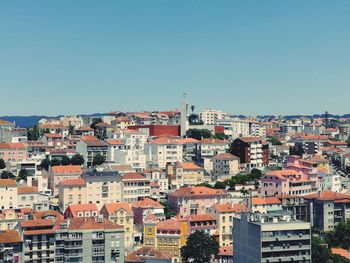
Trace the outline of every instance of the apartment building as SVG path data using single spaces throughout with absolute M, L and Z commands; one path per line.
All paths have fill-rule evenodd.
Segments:
M 142 169 L 146 168 L 146 164 L 145 145 L 147 141 L 148 136 L 143 132 L 136 130 L 123 129 L 118 131 L 114 132 L 113 137 L 118 140 L 124 144 L 124 149 L 119 149 L 115 151 L 114 156 L 111 160 L 118 164 L 125 165 L 129 165 L 136 169 Z
M 19 228 L 19 232 L 22 234 L 23 244 L 23 248 L 22 255 L 23 261 L 27 263 L 50 262 L 55 262 L 55 224 L 54 220 L 50 219 L 37 219 L 33 220 L 26 220 L 22 221 Z
M 216 125 L 218 120 L 221 120 L 226 118 L 227 116 L 227 114 L 220 110 L 206 109 L 199 113 L 199 116 L 202 121 L 204 125 Z
M 249 120 L 249 136 L 256 137 L 265 137 L 267 132 L 266 127 L 265 125 L 257 121 Z
M 216 204 L 212 206 L 207 209 L 207 213 L 213 216 L 216 222 L 217 230 L 216 237 L 217 235 L 220 247 L 225 246 L 232 246 L 232 227 L 233 217 L 238 216 L 244 212 L 249 212 L 248 207 L 240 204 L 221 203 L 223 204 Z
M 203 183 L 205 180 L 204 175 L 204 171 L 203 167 L 199 166 L 196 164 L 192 162 L 176 162 L 176 163 L 172 165 L 168 165 L 167 170 L 169 178 L 169 182 L 172 189 L 177 189 L 183 186 L 192 186 Z
M 77 179 L 81 177 L 82 171 L 81 167 L 78 165 L 63 165 L 61 166 L 52 166 L 49 171 L 49 180 L 48 184 L 50 189 L 53 196 L 58 196 L 59 192 L 58 186 L 61 181 L 69 179 Z
M 119 263 L 124 262 L 124 231 L 123 227 L 108 220 L 101 217 L 89 218 L 78 218 L 62 222 L 55 233 L 55 257 L 54 262 L 104 262 Z
M 159 190 L 161 194 L 167 193 L 169 188 L 169 181 L 168 176 L 165 170 L 159 169 L 146 169 L 141 173 L 152 182 L 157 183 L 159 186 Z
M 224 126 L 224 134 L 229 136 L 230 138 L 234 139 L 240 137 L 245 137 L 250 136 L 250 133 L 249 122 L 250 121 L 237 118 L 229 118 L 222 120 L 218 120 L 217 125 Z
M 5 120 L 0 120 L 0 143 L 12 142 L 12 134 L 11 136 L 12 131 L 15 127 L 15 124 L 16 123 Z
M 59 204 L 61 211 L 65 211 L 67 207 L 71 204 L 83 204 L 88 202 L 87 197 L 87 191 L 86 182 L 83 178 L 79 178 L 77 179 L 70 179 L 62 180 L 59 185 Z
M 316 154 L 320 153 L 320 149 L 328 140 L 328 136 L 324 135 L 299 135 L 301 136 L 297 136 L 294 140 L 294 144 L 297 151 L 300 151 L 306 154 Z
M 122 191 L 122 198 L 123 202 L 132 203 L 150 196 L 151 195 L 151 191 L 150 180 L 138 173 L 126 173 L 121 177 Z
M 266 174 L 261 177 L 261 194 L 264 196 L 298 195 L 305 195 L 317 192 L 317 177 L 313 176 L 311 177 L 295 170 L 287 169 L 285 170 L 279 170 L 267 172 Z
M 85 136 L 76 145 L 76 151 L 83 156 L 85 161 L 84 166 L 90 167 L 94 164 L 94 160 L 95 156 L 99 155 L 103 156 L 107 161 L 108 159 L 108 149 L 109 145 L 107 142 L 98 140 L 96 137 L 90 136 Z
M 282 201 L 277 197 L 262 197 L 264 198 L 258 197 L 253 197 L 251 200 L 251 210 L 253 213 L 257 212 L 261 214 L 274 213 L 281 213 L 283 210 L 282 205 Z
M 290 216 L 281 214 L 269 214 L 261 215 L 258 213 L 254 214 L 242 214 L 240 218 L 235 217 L 233 220 L 233 238 L 234 262 L 245 263 L 289 262 L 306 263 L 311 263 L 311 231 L 310 223 L 294 220 Z
M 217 189 L 213 189 L 206 187 L 193 186 L 195 187 L 184 187 L 177 190 L 171 193 L 169 193 L 168 200 L 170 206 L 183 216 L 187 216 L 197 214 L 205 214 L 207 209 L 215 204 L 226 203 L 226 195 L 225 191 Z
M 17 189 L 17 185 L 15 180 L 9 179 L 0 179 L 0 208 L 1 210 L 6 209 L 18 208 Z
M 242 137 L 233 141 L 230 149 L 230 153 L 240 158 L 240 164 L 249 169 L 256 168 L 261 169 L 269 164 L 269 148 L 268 144 L 259 137 Z
M 173 164 L 177 162 L 182 162 L 183 148 L 181 144 L 178 139 L 171 137 L 160 137 L 145 144 L 146 161 L 148 162 L 150 166 L 159 168 L 164 169 L 169 164 Z
M 17 191 L 17 202 L 18 208 L 27 208 L 34 209 L 38 211 L 42 211 L 49 210 L 50 208 L 50 196 L 45 194 L 39 193 L 38 188 L 33 186 L 18 186 Z
M 344 194 L 328 191 L 324 191 L 304 196 L 304 199 L 309 203 L 310 219 L 311 225 L 318 230 L 328 232 L 333 231 L 339 222 L 349 220 L 350 218 L 350 195 Z
M 86 183 L 86 201 L 89 203 L 95 203 L 100 210 L 102 208 L 103 204 L 108 203 L 121 202 L 123 199 L 123 190 L 121 182 L 121 177 L 119 173 L 113 172 L 100 172 L 95 171 L 91 172 L 87 172 L 83 173 L 82 177 Z
M 240 158 L 229 153 L 220 153 L 222 154 L 215 155 L 211 160 L 213 164 L 212 176 L 218 180 L 224 180 L 230 178 L 235 175 L 239 173 L 240 169 L 239 167 L 240 159 Z
M 129 251 L 133 249 L 134 247 L 134 214 L 133 212 L 130 204 L 120 202 L 122 203 L 110 203 L 104 204 L 104 205 L 101 209 L 100 214 L 105 218 L 121 226 L 123 226 L 124 230 L 125 242 L 125 250 Z

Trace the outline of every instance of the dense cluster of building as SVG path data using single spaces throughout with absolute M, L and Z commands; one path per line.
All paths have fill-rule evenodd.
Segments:
M 346 175 L 350 170 L 350 151 L 349 144 L 350 120 L 345 118 L 313 117 L 284 118 L 280 117 L 258 118 L 234 117 L 222 111 L 207 109 L 192 118 L 185 101 L 180 110 L 160 112 L 113 112 L 96 116 L 66 116 L 41 120 L 31 129 L 19 128 L 12 122 L 0 120 L 0 157 L 5 163 L 0 172 L 0 262 L 121 262 L 181 262 L 181 250 L 190 234 L 198 230 L 204 231 L 215 237 L 220 246 L 219 252 L 212 262 L 240 263 L 267 262 L 311 262 L 311 228 L 324 232 L 333 231 L 339 222 L 350 219 L 350 183 Z M 209 131 L 211 136 L 192 138 L 187 136 L 190 130 Z M 235 177 L 243 177 L 257 170 L 261 171 L 261 177 L 235 182 Z

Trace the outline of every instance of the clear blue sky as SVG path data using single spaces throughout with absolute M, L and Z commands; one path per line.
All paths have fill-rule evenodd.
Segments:
M 197 109 L 208 108 L 222 109 L 233 114 L 291 114 L 328 112 L 341 114 L 350 112 L 350 0 L 268 0 L 264 1 L 234 0 L 125 0 L 121 1 L 94 0 L 0 0 L 0 115 L 67 114 L 102 112 L 113 110 L 164 110 L 177 108 L 181 102 L 183 90 L 188 92 L 190 101 Z

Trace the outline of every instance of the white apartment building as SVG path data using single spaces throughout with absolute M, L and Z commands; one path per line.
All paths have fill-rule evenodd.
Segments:
M 164 137 L 160 137 L 156 139 L 145 144 L 146 161 L 150 166 L 154 166 L 162 169 L 166 168 L 166 164 L 173 164 L 177 162 L 182 162 L 183 150 L 183 146 L 179 140 L 174 138 Z
M 236 174 L 239 173 L 239 166 L 240 158 L 229 153 L 222 153 L 215 156 L 211 159 L 213 164 L 213 169 L 212 174 L 215 178 L 220 179 L 227 179 Z
M 227 116 L 227 114 L 220 110 L 206 109 L 204 111 L 200 112 L 199 117 L 200 115 L 200 118 L 203 122 L 204 125 L 216 125 L 218 120 L 221 120 L 226 118 Z
M 222 119 L 218 120 L 217 125 L 218 125 L 224 126 L 224 133 L 230 137 L 233 138 L 244 137 L 249 136 L 250 132 L 250 127 L 249 122 L 248 120 L 244 120 L 237 118 L 229 118 L 227 119 Z
M 125 165 L 129 165 L 136 169 L 145 169 L 146 165 L 145 145 L 147 141 L 148 136 L 144 133 L 136 130 L 120 130 L 114 133 L 113 137 L 118 140 L 124 144 L 124 148 L 119 148 L 114 151 L 112 162 L 113 160 L 116 164 Z

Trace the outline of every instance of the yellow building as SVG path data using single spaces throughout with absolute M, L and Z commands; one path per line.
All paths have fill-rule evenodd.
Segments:
M 180 258 L 181 256 L 180 251 L 181 247 L 185 245 L 187 240 L 188 230 L 188 222 L 176 219 L 170 219 L 157 222 L 157 224 L 155 220 L 147 220 L 144 225 L 144 246 L 152 246 L 160 250 L 161 252 L 170 254 L 172 258 L 173 262 L 180 262 Z
M 170 170 L 170 182 L 173 188 L 177 189 L 183 186 L 192 186 L 203 183 L 204 181 L 204 169 L 201 167 L 192 162 L 177 162 L 174 166 L 170 166 L 167 168 L 169 173 Z
M 100 214 L 104 216 L 104 218 L 105 218 L 113 222 L 123 226 L 125 231 L 125 247 L 127 251 L 129 250 L 133 250 L 134 246 L 134 215 L 130 204 L 126 203 L 106 203 L 102 208 L 100 212 Z

